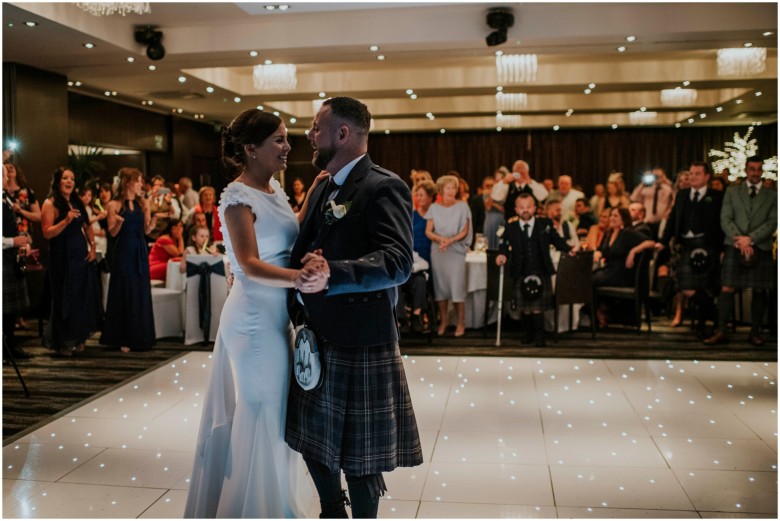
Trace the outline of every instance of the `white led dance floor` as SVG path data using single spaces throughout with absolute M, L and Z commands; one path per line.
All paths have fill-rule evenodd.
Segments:
M 380 518 L 620 518 L 777 517 L 777 363 L 640 361 L 571 359 L 407 357 L 405 364 L 420 430 L 425 460 L 421 467 L 398 470 L 385 476 L 389 491 L 381 501 Z M 203 395 L 210 367 L 210 353 L 191 352 L 79 408 L 3 448 L 3 517 L 26 518 L 174 518 L 182 515 Z

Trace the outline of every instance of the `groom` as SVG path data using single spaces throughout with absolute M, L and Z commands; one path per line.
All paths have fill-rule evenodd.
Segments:
M 397 298 L 397 287 L 407 281 L 412 269 L 412 199 L 407 185 L 395 174 L 373 164 L 366 152 L 371 116 L 366 106 L 355 98 L 337 97 L 326 100 L 316 115 L 308 138 L 314 150 L 313 165 L 332 174 L 328 182 L 321 182 L 314 191 L 291 255 L 291 267 L 300 268 L 318 249 L 327 260 L 330 276 L 313 282 L 321 286 L 322 292 L 292 295 L 290 309 L 292 318 L 304 316 L 317 337 L 323 370 L 322 386 L 307 392 L 293 383 L 290 390 L 286 426 L 286 442 L 303 456 L 319 494 L 322 518 L 348 518 L 344 504 L 350 505 L 354 518 L 376 518 L 380 496 L 387 490 L 381 473 L 423 463 L 417 427 L 398 345 L 399 338 L 394 311 Z M 341 470 L 345 474 L 350 498 L 341 490 Z

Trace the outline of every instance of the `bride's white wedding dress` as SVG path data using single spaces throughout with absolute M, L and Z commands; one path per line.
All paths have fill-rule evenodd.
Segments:
M 278 518 L 305 517 L 313 500 L 313 491 L 301 457 L 285 444 L 284 435 L 292 343 L 292 330 L 287 311 L 287 290 L 264 285 L 246 278 L 236 260 L 228 231 L 223 224 L 224 244 L 235 280 L 222 312 L 213 354 L 213 369 L 205 400 L 185 513 L 187 518 Z M 238 182 L 231 183 L 223 192 L 219 206 L 221 223 L 225 223 L 224 211 L 230 205 L 248 206 L 256 217 L 254 227 L 260 259 L 283 268 L 288 265 L 290 253 L 300 227 L 278 182 L 271 180 L 275 194 L 268 194 Z

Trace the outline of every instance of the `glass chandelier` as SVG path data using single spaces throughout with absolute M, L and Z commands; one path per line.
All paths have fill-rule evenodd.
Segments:
M 509 55 L 503 54 L 496 56 L 496 63 L 497 75 L 499 84 L 533 82 L 537 80 L 537 72 L 538 66 L 536 54 L 517 54 Z
M 519 111 L 523 109 L 527 106 L 527 94 L 523 93 L 510 93 L 498 92 L 496 95 L 496 100 L 497 110 L 502 111 Z
M 718 76 L 731 78 L 748 77 L 755 76 L 765 71 L 766 52 L 766 48 L 750 47 L 748 48 L 733 48 L 719 49 L 717 52 L 717 62 Z
M 661 102 L 663 106 L 672 107 L 678 107 L 690 105 L 696 101 L 698 93 L 696 89 L 684 89 L 680 87 L 673 89 L 665 89 L 661 91 Z
M 128 14 L 146 14 L 151 12 L 150 6 L 150 2 L 78 2 L 76 5 L 90 14 L 96 16 L 106 16 L 116 14 L 124 16 Z
M 256 89 L 263 91 L 288 91 L 295 90 L 297 83 L 297 67 L 293 64 L 271 64 L 269 65 L 255 65 L 253 71 L 253 82 Z

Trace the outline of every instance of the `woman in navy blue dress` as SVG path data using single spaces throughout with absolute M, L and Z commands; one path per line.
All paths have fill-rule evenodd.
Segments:
M 52 300 L 51 314 L 44 342 L 61 356 L 71 356 L 75 352 L 83 352 L 85 340 L 98 328 L 99 299 L 97 273 L 95 265 L 96 249 L 93 232 L 86 219 L 86 211 L 81 200 L 75 193 L 75 176 L 71 170 L 61 167 L 53 175 L 50 193 L 43 205 L 41 215 L 43 236 L 50 241 L 49 273 L 51 282 Z
M 149 350 L 155 345 L 155 338 L 147 244 L 144 236 L 156 227 L 156 216 L 150 216 L 150 205 L 142 196 L 143 174 L 134 168 L 122 168 L 119 172 L 120 182 L 119 191 L 107 207 L 108 232 L 114 238 L 105 324 L 100 343 L 118 347 L 124 352 Z

